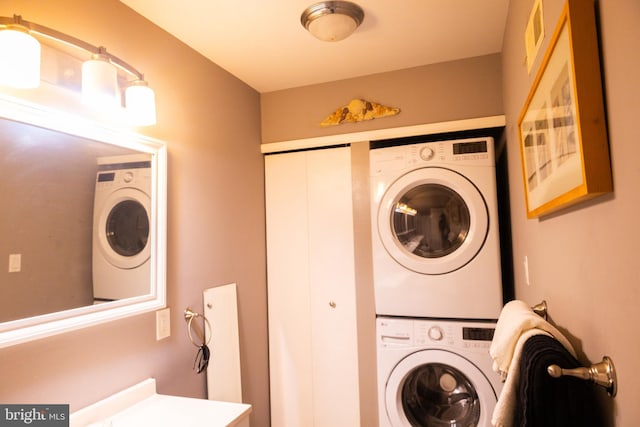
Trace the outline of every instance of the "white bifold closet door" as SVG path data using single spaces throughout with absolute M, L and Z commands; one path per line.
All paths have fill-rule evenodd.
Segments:
M 272 427 L 327 427 L 360 425 L 358 374 L 352 198 L 350 146 L 269 155 L 265 155 L 269 335 L 271 414 Z

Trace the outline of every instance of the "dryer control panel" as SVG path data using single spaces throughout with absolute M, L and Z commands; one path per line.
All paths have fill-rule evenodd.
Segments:
M 372 177 L 388 171 L 397 171 L 419 167 L 461 164 L 472 166 L 486 166 L 495 167 L 495 159 L 493 138 L 487 137 L 461 140 L 440 141 L 416 144 L 385 147 L 372 149 L 370 153 L 370 161 Z

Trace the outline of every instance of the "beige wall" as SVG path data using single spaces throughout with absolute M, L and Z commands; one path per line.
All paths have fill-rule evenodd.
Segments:
M 314 137 L 450 121 L 502 114 L 501 60 L 499 54 L 490 55 L 443 63 L 316 85 L 266 93 L 261 95 L 262 133 L 263 143 L 268 143 Z M 365 122 L 344 124 L 323 129 L 318 124 L 337 109 L 347 104 L 356 97 L 402 109 L 398 115 Z
M 583 361 L 598 362 L 603 355 L 609 355 L 614 361 L 619 381 L 618 395 L 613 401 L 603 393 L 603 400 L 615 416 L 615 425 L 626 426 L 637 425 L 640 415 L 637 399 L 640 394 L 640 372 L 637 367 L 640 344 L 636 325 L 640 324 L 640 311 L 637 306 L 640 299 L 637 243 L 640 237 L 637 225 L 638 207 L 637 185 L 640 181 L 638 162 L 640 151 L 637 134 L 640 111 L 640 87 L 638 80 L 640 33 L 640 3 L 634 0 L 600 0 L 599 5 L 603 78 L 606 89 L 606 105 L 614 184 L 614 193 L 543 220 L 526 220 L 517 135 L 517 119 L 533 79 L 523 64 L 523 33 L 533 0 L 511 2 L 503 50 L 504 102 L 507 121 L 508 155 L 516 289 L 516 297 L 532 304 L 547 299 L 551 319 L 569 334 Z M 542 49 L 546 49 L 563 4 L 561 0 L 543 0 L 546 36 Z M 524 284 L 523 257 L 528 256 L 531 286 Z M 539 58 L 533 66 L 537 69 L 540 62 Z
M 116 0 L 3 0 L 0 4 L 0 16 L 22 15 L 24 19 L 56 29 L 107 49 L 142 71 L 156 92 L 159 124 L 143 130 L 148 135 L 168 142 L 168 304 L 171 309 L 172 337 L 161 341 L 155 341 L 155 314 L 150 313 L 0 350 L 0 403 L 70 403 L 73 411 L 149 377 L 156 377 L 160 393 L 199 397 L 205 397 L 205 377 L 191 371 L 196 348 L 189 341 L 182 313 L 186 307 L 202 310 L 202 292 L 205 288 L 234 282 L 238 283 L 241 360 L 244 400 L 253 405 L 252 426 L 268 425 L 268 384 L 264 228 L 263 164 L 260 152 L 260 109 L 258 93 L 153 25 Z

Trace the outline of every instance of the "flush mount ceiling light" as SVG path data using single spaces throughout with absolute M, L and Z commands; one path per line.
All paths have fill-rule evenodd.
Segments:
M 40 68 L 41 42 L 66 51 L 71 48 L 78 52 L 74 55 L 84 61 L 82 67 L 82 96 L 85 103 L 102 108 L 124 105 L 134 124 L 144 126 L 155 124 L 155 95 L 144 79 L 143 74 L 119 58 L 107 52 L 105 47 L 97 47 L 76 38 L 41 25 L 23 20 L 18 14 L 11 17 L 0 17 L 0 84 L 21 89 L 38 87 L 40 82 Z M 124 97 L 120 97 L 124 91 Z
M 364 12 L 361 7 L 354 3 L 346 1 L 327 1 L 317 3 L 310 6 L 303 12 L 300 19 L 303 26 L 313 35 L 317 38 L 324 41 L 337 41 L 342 40 L 351 35 L 362 22 L 364 18 Z

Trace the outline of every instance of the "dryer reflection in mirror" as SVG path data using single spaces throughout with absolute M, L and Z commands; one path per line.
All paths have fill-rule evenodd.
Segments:
M 95 192 L 93 235 L 93 278 L 94 302 L 109 301 L 144 295 L 150 293 L 150 228 L 151 156 L 146 154 L 130 155 L 99 158 Z

